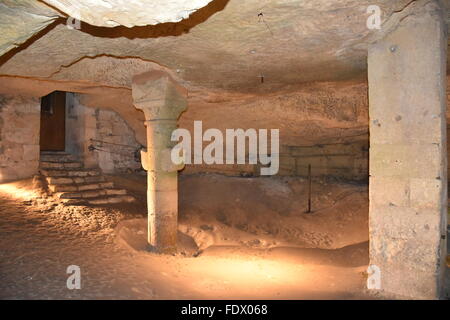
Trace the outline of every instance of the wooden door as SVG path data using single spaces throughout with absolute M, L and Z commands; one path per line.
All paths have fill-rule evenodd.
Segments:
M 55 91 L 41 99 L 41 116 L 40 139 L 40 147 L 41 151 L 65 151 L 65 116 L 66 94 L 65 92 Z

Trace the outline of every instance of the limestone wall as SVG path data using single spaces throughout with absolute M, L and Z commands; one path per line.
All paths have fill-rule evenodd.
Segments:
M 210 128 L 217 128 L 224 134 L 226 129 L 279 129 L 280 141 L 280 169 L 278 175 L 285 176 L 306 176 L 308 164 L 312 165 L 312 176 L 330 176 L 350 180 L 368 180 L 368 111 L 367 86 L 363 83 L 316 83 L 307 84 L 287 92 L 258 96 L 247 95 L 221 96 L 212 94 L 197 98 L 193 92 L 188 109 L 180 118 L 180 127 L 188 129 L 193 137 L 193 124 L 195 120 L 203 122 L 203 132 Z M 213 172 L 233 176 L 259 176 L 260 169 L 258 165 L 202 165 L 188 165 L 182 173 Z
M 139 155 L 139 151 L 141 146 L 136 140 L 134 132 L 124 120 L 114 111 L 102 109 L 95 110 L 96 130 L 96 138 L 92 141 L 92 145 L 96 148 L 96 152 L 98 156 L 98 163 L 103 172 L 108 173 L 122 173 L 139 171 L 142 170 Z
M 39 144 L 40 122 L 40 104 L 39 99 L 19 96 L 4 96 L 0 95 L 0 182 L 24 178 L 29 177 L 38 172 L 39 160 Z
M 66 117 L 66 152 L 78 156 L 86 168 L 98 167 L 98 156 L 96 153 L 89 150 L 89 146 L 91 143 L 91 139 L 96 138 L 96 126 L 95 109 L 86 107 L 80 103 L 77 95 L 71 94 L 67 94 Z
M 311 175 L 315 177 L 332 177 L 345 180 L 360 181 L 368 181 L 368 152 L 369 144 L 367 135 L 364 140 L 344 143 L 328 144 L 320 144 L 309 146 L 282 146 L 280 150 L 280 163 L 278 176 L 295 176 L 308 177 L 308 166 L 311 165 Z M 184 171 L 184 174 L 200 173 L 217 173 L 229 176 L 259 176 L 261 167 L 258 165 L 252 165 L 248 164 L 242 165 L 235 164 L 233 165 L 188 165 Z
M 312 176 L 331 176 L 348 180 L 358 180 L 363 181 L 368 179 L 368 151 L 369 145 L 368 140 L 362 140 L 353 142 L 330 144 L 322 144 L 310 146 L 288 146 L 284 148 L 285 150 L 280 157 L 280 168 L 279 175 L 287 175 L 308 176 L 308 166 L 311 165 L 311 172 Z
M 133 172 L 141 170 L 140 160 L 135 158 L 136 151 L 140 149 L 140 145 L 136 140 L 135 133 L 121 116 L 114 111 L 105 109 L 88 107 L 84 105 L 80 102 L 80 95 L 75 94 L 73 96 L 69 94 L 67 110 L 67 129 L 66 150 L 71 153 L 77 155 L 84 163 L 85 167 L 100 167 L 104 173 L 114 173 Z

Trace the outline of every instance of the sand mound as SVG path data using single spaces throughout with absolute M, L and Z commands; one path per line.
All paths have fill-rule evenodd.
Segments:
M 204 249 L 212 245 L 243 245 L 262 248 L 268 248 L 281 246 L 311 248 L 334 249 L 368 241 L 368 200 L 367 187 L 336 182 L 314 181 L 312 197 L 312 213 L 307 215 L 307 182 L 300 178 L 246 178 L 226 177 L 213 175 L 202 175 L 182 176 L 180 180 L 179 195 L 179 225 L 182 232 L 194 238 L 200 249 Z

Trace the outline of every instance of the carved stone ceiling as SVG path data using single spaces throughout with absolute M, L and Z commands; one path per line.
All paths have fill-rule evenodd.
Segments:
M 45 28 L 23 44 L 0 57 L 0 78 L 17 77 L 83 83 L 91 86 L 96 85 L 129 88 L 132 74 L 159 66 L 169 70 L 188 87 L 239 92 L 265 92 L 288 88 L 304 82 L 319 81 L 333 81 L 359 79 L 364 81 L 366 72 L 367 42 L 391 27 L 404 16 L 427 1 L 419 0 L 214 0 L 199 10 L 192 9 L 210 1 L 168 1 L 167 7 L 161 7 L 162 1 L 145 1 L 170 11 L 160 15 L 160 21 L 176 21 L 188 12 L 190 16 L 178 22 L 166 22 L 155 25 L 128 27 L 120 26 L 111 28 L 95 26 L 105 24 L 105 10 L 114 3 L 129 3 L 127 8 L 138 9 L 137 4 L 144 1 L 87 1 L 26 0 L 22 1 L 0 0 L 0 27 L 6 31 L 0 38 L 0 44 L 4 42 L 6 33 L 13 40 L 15 31 L 24 38 Z M 102 2 L 103 6 L 93 6 L 90 14 L 82 17 L 93 24 L 81 23 L 81 30 L 67 28 L 64 4 Z M 128 25 L 154 24 L 156 14 L 145 19 L 145 15 L 136 14 L 134 23 L 131 9 L 119 15 L 115 6 L 109 20 Z M 366 25 L 368 6 L 376 4 L 380 7 L 382 14 L 383 30 L 369 30 Z M 193 5 L 189 8 L 175 6 L 188 2 Z M 52 4 L 54 8 L 46 6 L 44 2 Z M 9 17 L 8 23 L 4 17 Z

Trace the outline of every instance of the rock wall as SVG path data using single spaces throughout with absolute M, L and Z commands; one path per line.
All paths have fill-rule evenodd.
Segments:
M 87 107 L 80 103 L 77 95 L 68 93 L 66 108 L 66 151 L 79 157 L 86 168 L 99 167 L 106 173 L 114 173 L 133 172 L 141 170 L 140 159 L 135 157 L 136 151 L 140 150 L 140 144 L 136 141 L 134 132 L 122 118 L 115 111 Z M 40 131 L 40 99 L 35 97 L 0 95 L 0 183 L 6 181 L 26 178 L 38 173 L 40 149 L 39 143 Z
M 77 155 L 83 160 L 85 167 L 100 167 L 104 173 L 119 173 L 141 171 L 140 159 L 135 157 L 135 153 L 140 149 L 140 145 L 136 140 L 135 133 L 121 116 L 117 112 L 105 109 L 88 107 L 84 105 L 80 102 L 82 97 L 77 94 L 73 95 L 69 94 L 67 110 L 67 133 L 66 150 L 71 153 Z
M 180 117 L 180 127 L 188 129 L 193 137 L 193 121 L 202 121 L 204 133 L 208 128 L 218 128 L 225 137 L 225 129 L 279 129 L 280 139 L 280 168 L 278 176 L 307 176 L 308 164 L 312 164 L 312 176 L 330 176 L 350 180 L 368 180 L 368 104 L 366 83 L 314 83 L 301 86 L 294 90 L 261 96 L 239 95 L 234 96 L 205 94 L 197 99 L 195 92 L 190 99 L 188 110 Z M 260 165 L 210 165 L 202 164 L 200 165 L 188 165 L 183 172 L 184 174 L 204 172 L 225 174 L 231 176 L 258 176 L 260 172 Z
M 95 109 L 96 129 L 96 136 L 92 143 L 95 148 L 98 155 L 98 163 L 103 172 L 108 173 L 126 173 L 140 171 L 142 170 L 139 151 L 142 147 L 136 140 L 134 131 L 129 126 L 116 112 L 109 110 Z
M 76 94 L 67 93 L 66 118 L 66 151 L 79 157 L 83 162 L 85 167 L 88 168 L 98 167 L 98 154 L 89 149 L 92 143 L 92 139 L 96 139 L 97 132 L 96 109 L 87 107 L 79 102 L 79 96 Z
M 285 148 L 285 152 L 280 156 L 280 168 L 279 175 L 300 176 L 304 177 L 308 176 L 309 165 L 311 165 L 311 176 L 330 176 L 347 180 L 367 181 L 368 177 L 368 167 L 369 163 L 368 158 L 369 143 L 367 139 L 353 142 L 330 144 L 321 144 L 303 147 L 301 146 L 289 146 Z
M 311 175 L 314 177 L 332 177 L 344 180 L 368 182 L 369 150 L 368 136 L 363 140 L 351 142 L 328 144 L 318 144 L 310 146 L 282 146 L 280 150 L 280 161 L 279 170 L 277 176 L 294 176 L 307 177 L 309 174 L 309 165 L 311 165 Z M 229 176 L 259 176 L 261 168 L 260 164 L 252 165 L 248 164 L 242 165 L 235 164 L 233 165 L 188 165 L 183 172 L 184 174 L 201 173 L 217 173 Z
M 179 0 L 173 1 L 137 0 L 130 0 L 126 1 L 118 0 L 104 0 L 100 1 L 94 0 L 86 1 L 68 0 L 42 0 L 50 6 L 56 8 L 70 16 L 96 26 L 105 27 L 115 27 L 123 25 L 129 28 L 136 26 L 154 25 L 171 22 L 178 22 L 189 17 L 189 15 L 208 4 L 211 0 Z
M 0 95 L 0 182 L 28 177 L 38 172 L 39 160 L 39 144 L 40 122 L 40 104 L 39 99 L 19 96 L 4 96 Z

